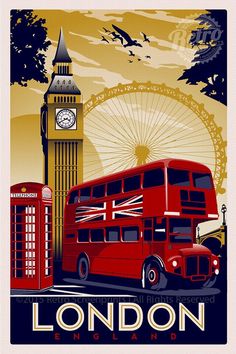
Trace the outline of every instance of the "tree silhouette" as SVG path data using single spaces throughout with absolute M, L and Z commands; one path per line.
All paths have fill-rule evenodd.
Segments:
M 27 82 L 30 80 L 35 80 L 42 83 L 45 82 L 49 82 L 46 76 L 45 61 L 45 55 L 44 53 L 48 48 L 51 43 L 47 38 L 47 28 L 43 26 L 47 20 L 40 18 L 34 14 L 32 10 L 11 10 L 11 33 L 10 37 L 11 53 L 11 85 L 16 83 L 22 86 L 27 86 Z
M 217 53 L 217 54 L 208 60 L 203 61 L 201 56 L 203 51 L 200 46 L 205 46 L 205 47 L 218 44 L 214 40 L 207 35 L 207 31 L 209 30 L 208 35 L 213 28 L 209 23 L 205 32 L 206 36 L 202 36 L 203 32 L 202 28 L 192 31 L 192 35 L 189 42 L 193 47 L 197 47 L 198 49 L 193 60 L 195 64 L 188 69 L 184 70 L 183 75 L 177 80 L 187 80 L 185 84 L 191 84 L 196 85 L 202 81 L 205 85 L 201 90 L 202 93 L 226 105 L 227 103 L 227 31 L 227 13 L 223 10 L 212 10 L 208 11 L 207 15 L 199 17 L 195 20 L 199 20 L 201 25 L 207 25 L 205 20 L 209 15 L 209 18 L 213 19 L 214 23 L 218 24 L 221 31 L 220 44 L 221 49 Z

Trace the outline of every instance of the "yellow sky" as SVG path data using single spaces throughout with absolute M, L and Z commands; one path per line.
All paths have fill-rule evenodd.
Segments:
M 185 81 L 177 81 L 184 69 L 190 67 L 195 51 L 189 46 L 188 42 L 191 30 L 199 24 L 194 20 L 202 11 L 185 10 L 162 11 L 149 10 L 129 11 L 110 11 L 100 10 L 78 11 L 36 10 L 36 14 L 46 19 L 46 25 L 48 29 L 48 37 L 52 43 L 47 52 L 46 68 L 48 72 L 49 82 L 52 71 L 52 60 L 55 54 L 60 28 L 63 28 L 66 44 L 73 63 L 73 71 L 76 82 L 82 93 L 83 102 L 87 101 L 92 94 L 97 94 L 107 87 L 112 87 L 120 83 L 125 84 L 133 81 L 142 82 L 151 81 L 159 84 L 164 83 L 171 87 L 177 87 L 186 94 L 191 94 L 196 101 L 203 104 L 208 112 L 214 115 L 215 123 L 223 128 L 222 133 L 223 139 L 226 139 L 226 109 L 224 105 L 200 93 L 201 85 L 186 85 Z M 42 180 L 42 152 L 39 131 L 39 120 L 40 108 L 43 102 L 43 95 L 47 89 L 48 85 L 31 81 L 26 88 L 15 85 L 11 86 L 11 148 L 12 184 L 24 180 Z M 103 28 L 112 29 L 112 23 L 130 33 L 132 38 L 142 43 L 143 47 L 132 47 L 124 48 L 119 41 L 112 42 L 104 32 Z M 144 43 L 141 32 L 145 32 L 150 39 L 150 43 Z M 109 44 L 101 41 L 102 34 L 109 40 Z M 134 52 L 135 56 L 131 58 L 128 54 L 130 49 Z M 133 62 L 129 63 L 130 58 Z

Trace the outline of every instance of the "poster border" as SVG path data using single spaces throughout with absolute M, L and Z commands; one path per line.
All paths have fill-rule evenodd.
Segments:
M 78 347 L 73 345 L 10 345 L 10 300 L 9 291 L 10 287 L 9 264 L 9 207 L 10 167 L 10 96 L 9 79 L 10 75 L 9 42 L 10 24 L 9 17 L 10 9 L 17 8 L 78 10 L 85 9 L 105 9 L 109 10 L 126 9 L 186 9 L 193 10 L 206 8 L 206 0 L 178 0 L 163 0 L 157 1 L 149 0 L 148 4 L 143 0 L 134 0 L 128 4 L 126 0 L 115 0 L 111 2 L 107 0 L 92 0 L 85 2 L 73 0 L 67 0 L 66 3 L 62 0 L 53 1 L 49 2 L 45 0 L 7 0 L 1 7 L 1 20 L 2 28 L 0 41 L 3 55 L 0 60 L 1 80 L 1 92 L 0 105 L 1 109 L 0 130 L 0 164 L 0 176 L 2 183 L 0 209 L 0 220 L 2 235 L 0 264 L 1 268 L 0 295 L 1 299 L 0 306 L 0 336 L 2 336 L 0 352 L 4 353 L 41 353 L 46 350 L 50 353 L 61 353 L 68 352 L 73 353 L 79 350 L 89 353 L 108 353 L 112 349 L 113 354 L 125 349 L 130 353 L 143 353 L 147 352 L 151 354 L 158 350 L 162 353 L 200 353 L 233 353 L 236 346 L 236 338 L 235 334 L 236 328 L 236 259 L 235 255 L 236 245 L 236 238 L 233 238 L 234 215 L 236 214 L 236 207 L 233 203 L 236 199 L 236 192 L 233 188 L 236 180 L 236 165 L 235 161 L 236 143 L 236 123 L 233 118 L 236 110 L 236 41 L 234 35 L 236 31 L 235 25 L 236 11 L 233 0 L 213 0 L 207 0 L 207 9 L 226 9 L 228 13 L 228 104 L 227 134 L 228 176 L 227 186 L 228 196 L 228 206 L 227 220 L 230 237 L 228 243 L 228 294 L 227 298 L 228 306 L 228 343 L 224 345 L 174 345 L 161 345 L 157 344 L 149 345 L 91 345 L 83 344 Z

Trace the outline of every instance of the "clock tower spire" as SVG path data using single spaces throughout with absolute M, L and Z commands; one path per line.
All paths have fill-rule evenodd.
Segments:
M 41 109 L 41 131 L 44 159 L 44 182 L 52 188 L 53 192 L 53 201 L 54 243 L 54 260 L 61 260 L 62 250 L 63 213 L 66 194 L 72 186 L 82 182 L 83 176 L 83 107 L 81 100 L 81 93 L 74 79 L 72 71 L 72 61 L 68 53 L 64 38 L 63 30 L 61 28 L 59 36 L 58 44 L 55 56 L 53 60 L 53 71 L 50 84 L 44 96 L 44 103 Z

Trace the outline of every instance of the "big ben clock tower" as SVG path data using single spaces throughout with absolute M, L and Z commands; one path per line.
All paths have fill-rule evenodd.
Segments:
M 83 105 L 81 102 L 81 93 L 74 80 L 72 72 L 72 61 L 68 53 L 65 43 L 62 29 L 61 28 L 57 49 L 53 63 L 53 72 L 50 85 L 44 96 L 44 104 L 41 109 L 41 132 L 44 157 L 44 174 L 45 184 L 47 184 L 53 189 L 53 211 L 54 233 L 54 260 L 61 260 L 62 250 L 63 216 L 65 197 L 69 189 L 73 186 L 81 182 L 83 177 Z

